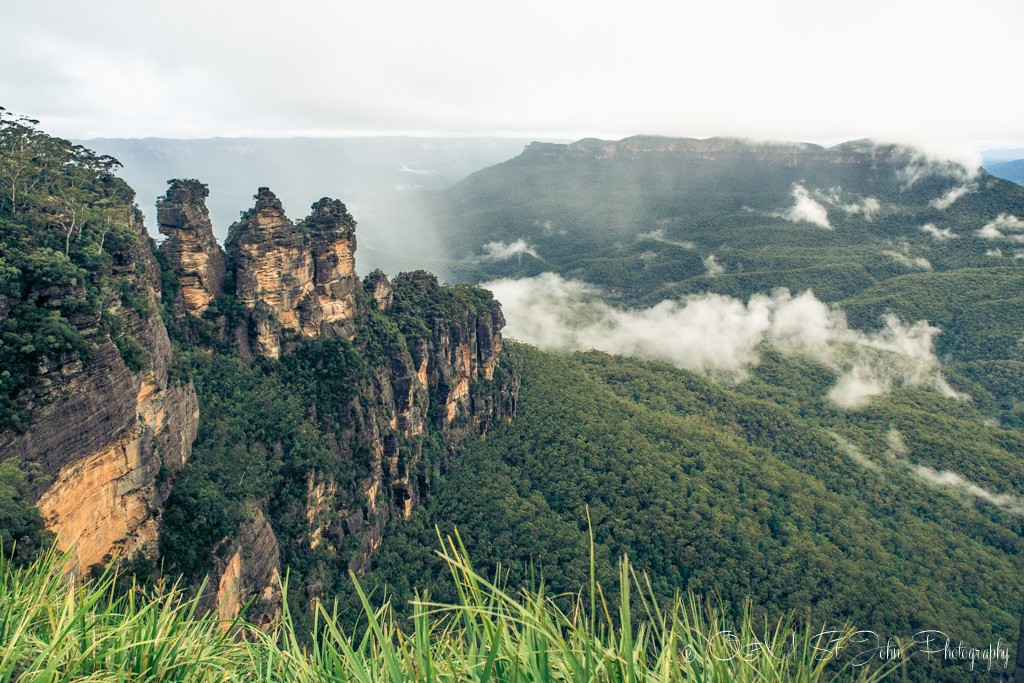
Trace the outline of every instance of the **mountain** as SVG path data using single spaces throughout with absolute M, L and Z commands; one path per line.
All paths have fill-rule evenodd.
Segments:
M 583 140 L 567 145 L 535 143 L 516 158 L 475 173 L 448 190 L 439 209 L 448 250 L 461 261 L 461 276 L 472 281 L 553 271 L 599 285 L 629 300 L 654 301 L 691 292 L 716 291 L 745 297 L 778 286 L 813 290 L 828 300 L 838 300 L 895 275 L 916 270 L 996 265 L 988 251 L 1013 245 L 991 233 L 977 234 L 1002 213 L 1024 216 L 1024 193 L 1019 186 L 949 161 L 932 159 L 912 149 L 857 141 L 829 148 L 797 143 L 756 143 L 720 138 L 704 140 L 636 137 L 617 141 Z
M 1016 159 L 1007 161 L 986 163 L 986 170 L 994 176 L 1009 180 L 1019 184 L 1024 184 L 1024 159 Z
M 958 400 L 911 388 L 898 389 L 859 410 L 843 410 L 824 397 L 835 373 L 817 363 L 767 354 L 745 382 L 728 386 L 668 365 L 592 352 L 555 357 L 515 343 L 510 347 L 523 379 L 517 418 L 464 448 L 425 506 L 388 530 L 364 586 L 402 596 L 414 586 L 441 602 L 453 599 L 444 564 L 432 553 L 437 533 L 458 529 L 479 571 L 501 571 L 517 586 L 543 575 L 552 593 L 575 591 L 588 582 L 588 526 L 593 530 L 599 581 L 614 586 L 614 559 L 624 553 L 650 576 L 655 596 L 691 590 L 738 612 L 746 595 L 757 595 L 756 619 L 794 611 L 820 629 L 850 623 L 870 638 L 910 637 L 926 628 L 944 632 L 955 643 L 1006 644 L 1016 639 L 1021 600 L 1022 502 L 1024 439 L 1020 431 L 993 428 L 975 408 Z M 908 680 L 933 681 L 991 680 L 991 671 L 975 671 L 919 653 L 910 657 Z
M 434 192 L 422 222 L 443 227 L 437 252 L 464 280 L 487 281 L 490 291 L 468 284 L 442 285 L 428 272 L 357 274 L 357 213 L 333 195 L 312 198 L 307 217 L 294 221 L 278 195 L 261 183 L 220 244 L 207 203 L 214 191 L 191 170 L 164 184 L 154 220 L 163 242 L 152 241 L 114 160 L 36 131 L 31 122 L 4 114 L 0 128 L 0 531 L 4 552 L 23 564 L 52 540 L 75 551 L 77 573 L 114 561 L 140 585 L 180 579 L 199 609 L 273 628 L 286 607 L 298 634 L 312 632 L 319 604 L 336 604 L 338 624 L 390 599 L 401 614 L 414 594 L 452 598 L 436 554 L 437 534 L 458 531 L 480 571 L 515 589 L 544 582 L 549 595 L 575 594 L 595 577 L 617 601 L 614 563 L 626 554 L 650 584 L 637 606 L 690 591 L 735 618 L 749 599 L 755 623 L 789 614 L 808 628 L 854 626 L 877 644 L 926 632 L 969 648 L 1006 647 L 1018 634 L 1024 502 L 1022 263 L 1016 254 L 1024 228 L 1024 187 L 909 149 L 859 141 L 835 147 L 646 137 L 530 145 L 522 154 Z M 985 680 L 991 672 L 918 651 L 908 654 L 907 680 Z M 369 599 L 354 591 L 348 573 L 363 577 Z
M 85 145 L 116 158 L 125 166 L 118 172 L 138 193 L 140 206 L 153 228 L 153 203 L 165 192 L 167 179 L 200 176 L 210 189 L 208 204 L 216 238 L 222 241 L 257 186 L 273 186 L 287 208 L 306 206 L 323 196 L 343 196 L 351 210 L 360 217 L 362 247 L 360 267 L 364 273 L 379 267 L 390 273 L 425 267 L 441 257 L 431 224 L 425 223 L 419 197 L 423 191 L 441 189 L 480 169 L 517 155 L 530 140 L 509 138 L 423 138 L 394 136 L 346 138 L 221 138 L 188 140 L 155 138 L 133 139 L 102 138 L 83 141 Z

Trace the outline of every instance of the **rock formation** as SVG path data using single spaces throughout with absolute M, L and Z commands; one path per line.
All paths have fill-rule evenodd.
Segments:
M 324 597 L 340 566 L 360 574 L 367 570 L 390 520 L 408 517 L 416 505 L 429 496 L 430 484 L 459 443 L 485 433 L 494 420 L 511 418 L 516 408 L 519 380 L 498 368 L 503 320 L 499 304 L 483 289 L 441 286 L 434 275 L 421 271 L 400 275 L 392 282 L 379 269 L 360 281 L 355 273 L 355 221 L 340 200 L 325 198 L 313 204 L 310 216 L 296 223 L 287 218 L 280 200 L 267 188 L 259 188 L 255 206 L 230 228 L 226 248 L 228 273 L 234 273 L 236 297 L 243 320 L 230 332 L 226 316 L 217 321 L 219 344 L 231 339 L 242 360 L 258 357 L 272 360 L 304 351 L 304 345 L 318 339 L 348 340 L 326 353 L 353 353 L 359 368 L 341 381 L 351 382 L 350 402 L 324 407 L 333 413 L 328 441 L 334 474 L 314 469 L 299 472 L 306 483 L 304 500 L 292 500 L 288 536 L 275 535 L 281 501 L 251 500 L 241 528 L 212 547 L 212 572 L 204 600 L 225 619 L 232 618 L 249 598 L 258 597 L 263 610 L 257 618 L 271 624 L 275 610 L 274 577 L 282 574 L 289 557 L 310 569 L 296 588 L 310 603 Z M 195 207 L 194 194 L 179 198 L 189 188 L 175 182 L 161 206 L 171 224 L 183 206 Z M 184 284 L 194 270 L 188 260 L 169 258 Z M 187 339 L 202 339 L 202 334 L 188 334 L 190 325 L 209 325 L 182 317 Z M 346 470 L 336 465 L 347 462 L 359 476 L 339 484 Z M 285 456 L 281 443 L 262 444 L 279 459 Z M 301 538 L 295 538 L 294 519 L 306 521 Z
M 174 477 L 189 457 L 198 422 L 197 400 L 192 386 L 169 378 L 172 354 L 168 333 L 156 311 L 161 277 L 141 221 L 133 220 L 137 240 L 124 251 L 114 255 L 121 291 L 108 292 L 102 311 L 124 323 L 126 333 L 143 348 L 145 360 L 139 370 L 130 369 L 101 323 L 101 313 L 84 313 L 72 322 L 96 348 L 89 358 L 73 357 L 39 371 L 48 378 L 24 400 L 33 408 L 26 433 L 0 432 L 0 453 L 37 467 L 51 482 L 44 490 L 37 491 L 39 506 L 49 529 L 56 533 L 60 548 L 74 547 L 78 572 L 87 572 L 91 566 L 142 552 L 154 553 L 160 513 Z M 125 291 L 132 295 L 142 313 L 121 301 Z M 54 292 L 55 297 L 82 298 L 81 291 Z
M 279 573 L 280 557 L 279 544 L 264 514 L 258 507 L 251 505 L 247 511 L 246 520 L 235 536 L 227 540 L 216 551 L 218 559 L 213 573 L 219 580 L 210 583 L 201 603 L 206 609 L 215 610 L 225 626 L 239 615 L 243 607 L 249 605 L 246 615 L 248 621 L 268 631 L 274 626 L 281 609 L 283 597 Z
M 183 309 L 195 315 L 201 315 L 215 298 L 221 295 L 225 271 L 225 260 L 223 252 L 215 239 L 205 200 L 208 195 L 207 186 L 194 180 L 172 180 L 164 197 L 157 201 L 157 216 L 160 233 L 168 236 L 160 248 L 177 274 Z
M 314 204 L 311 216 L 297 225 L 286 217 L 281 202 L 269 189 L 264 187 L 256 195 L 256 205 L 230 228 L 227 243 L 228 254 L 235 266 L 237 298 L 250 313 L 252 345 L 257 355 L 268 358 L 279 358 L 290 337 L 340 336 L 350 338 L 355 333 L 351 322 L 355 315 L 355 289 L 359 282 L 354 269 L 355 223 L 341 202 L 324 198 Z
M 363 287 L 369 293 L 374 303 L 375 308 L 379 311 L 386 311 L 390 308 L 393 298 L 393 291 L 385 273 L 377 268 L 364 278 Z

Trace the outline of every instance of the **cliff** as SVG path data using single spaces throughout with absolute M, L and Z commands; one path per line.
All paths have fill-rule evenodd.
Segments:
M 406 518 L 430 495 L 431 484 L 463 441 L 483 435 L 494 421 L 514 416 L 519 379 L 500 367 L 502 313 L 490 293 L 473 287 L 440 285 L 434 276 L 421 271 L 397 276 L 393 281 L 377 270 L 361 281 L 355 273 L 356 223 L 340 200 L 324 198 L 313 204 L 309 217 L 295 223 L 287 217 L 279 199 L 267 188 L 259 188 L 254 207 L 230 228 L 226 246 L 227 274 L 236 286 L 211 302 L 220 313 L 201 319 L 178 315 L 187 339 L 198 340 L 197 388 L 205 411 L 192 469 L 186 471 L 165 515 L 162 545 L 169 564 L 196 577 L 211 574 L 205 601 L 227 619 L 250 598 L 259 595 L 261 621 L 272 624 L 279 601 L 273 594 L 273 578 L 291 569 L 295 609 L 306 609 L 348 584 L 348 571 L 366 572 L 390 522 Z M 176 259 L 167 259 L 182 283 L 191 276 Z M 233 321 L 223 312 L 233 309 L 241 316 Z M 217 483 L 219 495 L 211 499 L 210 483 Z M 200 327 L 213 325 L 215 334 L 202 333 Z M 203 350 L 204 340 L 219 339 Z
M 40 379 L 19 394 L 18 401 L 31 416 L 24 430 L 0 431 L 0 452 L 41 475 L 33 495 L 49 529 L 56 533 L 59 548 L 74 548 L 79 572 L 120 557 L 155 553 L 160 512 L 174 477 L 189 458 L 198 422 L 198 403 L 192 384 L 171 378 L 172 351 L 168 334 L 157 312 L 160 289 L 159 269 L 150 250 L 150 241 L 136 212 L 131 212 L 122 227 L 123 238 L 113 244 L 110 272 L 94 272 L 89 282 L 74 279 L 49 288 L 45 299 L 36 298 L 34 303 L 50 311 L 71 307 L 77 312 L 68 320 L 83 341 L 82 351 L 44 359 L 35 371 Z M 80 305 L 90 297 L 87 285 L 96 292 L 96 307 Z

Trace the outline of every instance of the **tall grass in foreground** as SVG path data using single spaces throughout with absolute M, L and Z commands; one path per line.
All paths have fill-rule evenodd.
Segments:
M 0 555 L 0 683 L 11 681 L 354 681 L 358 682 L 527 681 L 734 681 L 797 682 L 882 679 L 885 672 L 839 667 L 822 656 L 830 644 L 816 640 L 813 630 L 785 621 L 770 625 L 757 622 L 748 614 L 733 628 L 720 613 L 692 598 L 677 598 L 667 609 L 659 606 L 647 582 L 622 561 L 618 604 L 609 604 L 592 575 L 589 588 L 574 596 L 546 596 L 542 590 L 512 594 L 475 572 L 459 539 L 446 539 L 441 554 L 451 570 L 459 598 L 455 604 L 438 604 L 424 597 L 413 602 L 413 618 L 399 621 L 388 604 L 374 609 L 358 583 L 354 584 L 364 607 L 359 623 L 347 627 L 322 605 L 317 608 L 315 634 L 300 638 L 285 606 L 277 628 L 266 634 L 241 620 L 226 624 L 197 611 L 196 601 L 177 588 L 137 589 L 119 596 L 111 573 L 79 585 L 66 579 L 70 558 L 52 552 L 25 569 L 15 568 Z

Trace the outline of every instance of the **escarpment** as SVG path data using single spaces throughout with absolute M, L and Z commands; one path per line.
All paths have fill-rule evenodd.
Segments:
M 111 258 L 109 273 L 94 272 L 89 283 L 78 280 L 50 287 L 45 298 L 36 301 L 51 311 L 72 304 L 76 312 L 69 320 L 83 341 L 82 351 L 45 360 L 36 370 L 41 380 L 18 397 L 32 415 L 24 431 L 0 431 L 0 453 L 4 459 L 14 457 L 26 468 L 38 473 L 34 494 L 48 528 L 55 533 L 59 548 L 74 548 L 75 568 L 82 573 L 94 565 L 142 554 L 155 554 L 159 517 L 175 476 L 189 458 L 198 423 L 198 402 L 192 385 L 172 372 L 172 347 L 159 313 L 160 272 L 150 249 L 150 241 L 136 211 L 131 213 L 119 229 L 119 239 L 105 244 Z M 94 291 L 95 307 L 80 304 L 88 299 L 86 283 Z
M 429 498 L 431 485 L 463 441 L 484 434 L 496 420 L 512 418 L 516 409 L 518 378 L 500 365 L 502 313 L 489 292 L 468 286 L 445 287 L 423 270 L 390 278 L 377 270 L 361 281 L 355 273 L 356 223 L 340 200 L 324 198 L 313 204 L 309 217 L 295 223 L 287 217 L 281 201 L 267 188 L 258 189 L 255 206 L 230 228 L 225 253 L 228 286 L 200 317 L 180 315 L 178 321 L 203 358 L 196 382 L 201 400 L 219 407 L 204 414 L 194 462 L 168 506 L 162 543 L 171 567 L 210 577 L 204 600 L 227 618 L 253 596 L 266 608 L 259 618 L 271 624 L 276 604 L 271 579 L 292 570 L 291 596 L 307 607 L 347 586 L 349 570 L 359 574 L 367 570 L 390 522 L 410 517 L 415 506 Z M 200 520 L 191 510 L 210 503 L 204 488 L 208 479 L 230 482 Z M 183 290 L 193 271 L 180 259 L 166 259 Z M 275 548 L 272 560 L 249 547 Z M 261 428 L 263 421 L 279 424 L 274 430 Z M 200 219 L 206 214 L 197 208 L 188 215 Z

